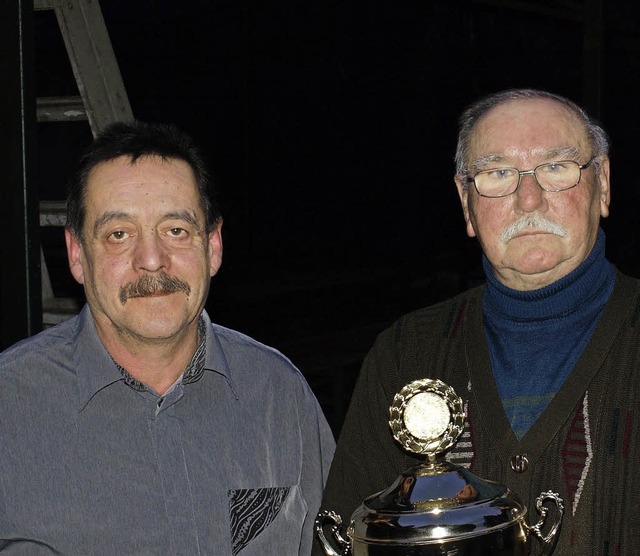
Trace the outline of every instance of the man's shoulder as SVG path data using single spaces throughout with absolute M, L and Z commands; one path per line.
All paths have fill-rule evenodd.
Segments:
M 247 380 L 251 380 L 257 376 L 264 376 L 268 373 L 269 380 L 273 380 L 279 377 L 284 380 L 294 380 L 306 384 L 301 372 L 289 358 L 277 349 L 259 341 L 242 332 L 211 322 L 212 331 L 223 354 L 226 361 L 232 369 L 233 376 L 237 379 L 241 377 Z
M 622 271 L 616 268 L 616 272 L 617 280 L 618 285 L 624 285 L 638 289 L 640 289 L 640 278 L 633 276 Z
M 256 339 L 240 331 L 225 327 L 225 326 L 212 322 L 211 326 L 214 333 L 225 349 L 232 349 L 256 355 L 260 354 L 291 366 L 292 364 L 280 351 L 275 348 L 263 343 Z
M 459 293 L 455 296 L 436 303 L 410 312 L 402 316 L 383 332 L 381 336 L 393 337 L 396 341 L 416 337 L 423 337 L 436 336 L 444 334 L 448 335 L 455 331 L 456 327 L 460 325 L 470 305 L 476 305 L 481 301 L 484 284 Z
M 51 416 L 54 407 L 61 420 L 73 406 L 73 397 L 77 391 L 77 369 L 75 364 L 76 350 L 72 334 L 74 330 L 72 322 L 65 322 L 19 342 L 0 354 L 0 412 L 4 427 L 10 419 L 14 424 L 32 412 L 37 410 L 42 418 L 51 422 L 59 418 Z M 42 409 L 47 406 L 46 412 Z
M 18 342 L 0 353 L 0 371 L 15 369 L 22 371 L 31 367 L 31 363 L 40 360 L 50 361 L 66 357 L 73 348 L 74 339 L 76 336 L 77 316 Z
M 428 306 L 421 308 L 415 310 L 402 316 L 399 320 L 407 322 L 412 321 L 419 322 L 425 320 L 432 320 L 439 319 L 462 307 L 467 306 L 470 302 L 480 299 L 484 290 L 484 284 L 476 287 L 466 290 L 454 296 Z

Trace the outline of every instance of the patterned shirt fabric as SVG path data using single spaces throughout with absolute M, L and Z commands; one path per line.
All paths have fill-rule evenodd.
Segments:
M 454 388 L 464 402 L 467 415 L 464 431 L 446 458 L 479 476 L 506 485 L 521 498 L 528 510 L 527 522 L 534 526 L 540 517 L 534 503 L 541 492 L 554 491 L 564 500 L 565 512 L 554 556 L 613 556 L 637 554 L 640 543 L 640 484 L 637 480 L 640 444 L 640 281 L 617 273 L 615 287 L 586 347 L 552 400 L 521 439 L 514 434 L 495 382 L 484 331 L 482 302 L 485 286 L 478 287 L 446 301 L 404 316 L 379 336 L 365 360 L 352 397 L 326 487 L 322 508 L 338 512 L 346 522 L 365 498 L 390 486 L 401 473 L 425 459 L 406 453 L 394 442 L 389 426 L 389 408 L 396 393 L 408 383 L 421 378 L 440 379 Z M 531 538 L 531 555 L 540 554 L 540 543 Z M 313 555 L 324 554 L 316 541 Z
M 7 554 L 124 555 L 309 555 L 315 518 L 334 448 L 333 436 L 315 398 L 300 372 L 282 354 L 245 336 L 212 323 L 205 312 L 202 316 L 203 341 L 182 378 L 163 397 L 127 378 L 129 374 L 115 364 L 100 342 L 87 306 L 80 315 L 6 350 L 0 357 L 0 550 Z

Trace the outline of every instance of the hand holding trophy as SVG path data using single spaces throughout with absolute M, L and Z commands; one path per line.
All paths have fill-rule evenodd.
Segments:
M 351 517 L 345 537 L 341 532 L 342 519 L 333 512 L 321 512 L 316 520 L 316 532 L 327 556 L 524 556 L 529 554 L 531 535 L 540 540 L 540 555 L 552 554 L 564 510 L 562 500 L 552 492 L 541 493 L 536 502 L 536 508 L 541 516 L 537 524 L 529 527 L 525 520 L 527 511 L 515 493 L 495 482 L 479 478 L 466 469 L 444 460 L 444 455 L 455 443 L 463 430 L 465 415 L 462 401 L 451 387 L 438 380 L 422 379 L 409 383 L 397 393 L 391 406 L 389 423 L 394 438 L 406 451 L 425 456 L 425 462 L 402 473 L 389 488 L 367 498 Z M 555 519 L 545 536 L 542 531 L 548 513 L 547 500 L 556 505 Z M 334 540 L 339 546 L 339 551 L 335 550 L 325 535 L 325 527 L 330 527 Z

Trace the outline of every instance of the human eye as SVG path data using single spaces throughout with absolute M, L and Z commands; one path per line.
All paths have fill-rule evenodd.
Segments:
M 576 164 L 570 161 L 557 161 L 545 164 L 539 167 L 539 170 L 545 174 L 551 176 L 556 176 L 561 175 L 571 170 L 571 166 Z
M 167 235 L 173 238 L 178 238 L 185 237 L 189 234 L 188 233 L 184 228 L 178 227 L 172 227 L 167 230 Z
M 516 173 L 515 169 L 511 168 L 496 168 L 484 172 L 488 179 L 496 182 L 501 181 L 510 181 Z
M 180 225 L 170 224 L 160 230 L 166 241 L 170 242 L 175 245 L 185 245 L 190 244 L 194 236 L 189 226 L 187 225 Z
M 123 230 L 116 230 L 112 232 L 107 236 L 107 240 L 111 242 L 119 243 L 124 241 L 129 237 L 129 233 Z

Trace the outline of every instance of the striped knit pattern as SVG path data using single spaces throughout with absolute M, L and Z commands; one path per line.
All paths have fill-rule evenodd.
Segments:
M 463 431 L 458 441 L 449 453 L 447 454 L 446 459 L 452 463 L 468 469 L 472 467 L 473 462 L 475 455 L 472 438 L 472 428 L 468 416 L 469 415 L 468 402 L 465 402 L 465 411 L 466 417 Z
M 586 393 L 579 408 L 574 417 L 563 445 L 562 452 L 563 471 L 566 488 L 572 498 L 567 502 L 571 504 L 571 512 L 575 515 L 593 456 L 589 424 L 588 401 L 588 393 Z

